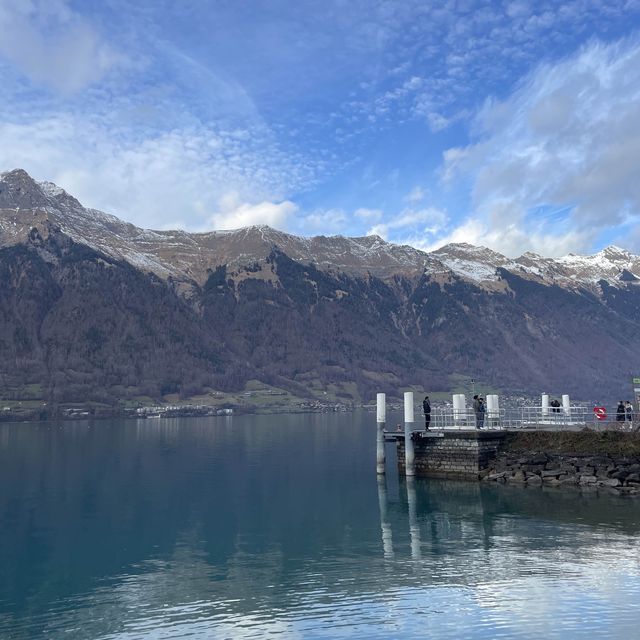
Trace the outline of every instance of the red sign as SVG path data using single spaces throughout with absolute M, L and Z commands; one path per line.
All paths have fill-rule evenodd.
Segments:
M 606 419 L 607 415 L 606 414 L 606 408 L 602 406 L 597 406 L 593 408 L 593 412 L 594 412 L 596 418 L 601 421 Z

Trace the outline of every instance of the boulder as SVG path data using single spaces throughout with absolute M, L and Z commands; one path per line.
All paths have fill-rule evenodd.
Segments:
M 611 472 L 610 478 L 613 479 L 623 480 L 627 478 L 630 474 L 629 470 L 621 469 L 612 473 Z
M 627 484 L 640 484 L 640 473 L 630 473 L 626 476 L 625 480 Z
M 531 464 L 546 464 L 549 460 L 548 456 L 544 453 L 540 452 L 535 454 L 529 458 L 528 463 Z
M 614 478 L 608 478 L 606 479 L 599 479 L 597 482 L 598 486 L 614 487 L 618 487 L 621 483 L 620 479 Z

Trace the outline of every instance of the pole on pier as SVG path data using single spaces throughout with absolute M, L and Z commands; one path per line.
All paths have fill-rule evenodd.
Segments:
M 464 419 L 465 415 L 465 394 L 453 394 L 453 401 L 454 423 L 458 424 Z
M 563 411 L 565 415 L 570 416 L 571 412 L 570 402 L 570 398 L 569 395 L 565 394 L 563 395 L 562 396 L 562 403 Z
M 493 406 L 492 410 L 493 414 L 493 426 L 499 425 L 500 412 L 499 403 L 499 397 L 496 393 L 493 396 Z
M 414 461 L 415 457 L 414 450 L 414 444 L 411 436 L 414 428 L 414 415 L 413 392 L 404 392 L 404 423 L 405 445 L 405 464 L 406 476 L 414 476 Z
M 542 412 L 541 410 L 542 417 L 547 417 L 549 414 L 549 395 L 547 394 L 542 394 L 541 398 L 541 402 Z
M 385 474 L 385 449 L 384 432 L 386 420 L 386 395 L 383 393 L 378 393 L 377 396 L 377 474 Z
M 499 415 L 499 404 L 498 395 L 492 394 L 486 395 L 486 409 L 487 411 L 486 416 L 490 421 L 494 421 L 498 419 Z M 493 422 L 489 422 L 490 425 L 493 425 Z

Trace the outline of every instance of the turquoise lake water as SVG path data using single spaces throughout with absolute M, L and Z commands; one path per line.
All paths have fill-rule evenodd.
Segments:
M 394 449 L 389 444 L 386 479 L 380 481 L 375 474 L 375 414 L 225 417 L 190 419 L 0 425 L 0 638 L 96 639 L 243 638 L 443 638 L 447 639 L 640 638 L 640 500 L 609 495 L 420 479 L 410 482 L 397 478 Z

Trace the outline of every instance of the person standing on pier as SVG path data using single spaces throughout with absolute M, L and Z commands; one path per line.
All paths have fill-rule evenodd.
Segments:
M 474 394 L 473 399 L 473 405 L 472 405 L 476 421 L 476 427 L 478 426 L 479 414 L 479 409 L 480 405 L 479 396 Z
M 431 407 L 429 397 L 425 396 L 423 403 L 423 409 L 425 420 L 425 431 L 428 431 L 430 427 L 431 415 Z
M 625 406 L 622 400 L 620 400 L 616 411 L 616 420 L 619 422 L 625 422 L 626 412 Z
M 630 422 L 631 424 L 633 421 L 633 405 L 628 401 L 625 402 L 625 407 L 626 421 Z
M 478 429 L 483 429 L 484 427 L 485 408 L 484 401 L 482 397 L 478 397 L 478 408 L 476 416 L 477 416 L 477 425 Z

